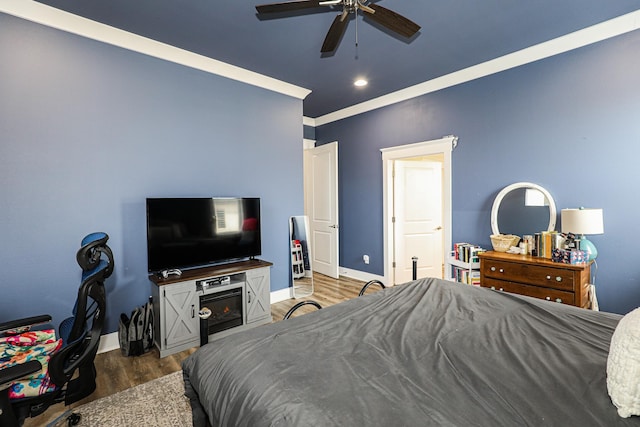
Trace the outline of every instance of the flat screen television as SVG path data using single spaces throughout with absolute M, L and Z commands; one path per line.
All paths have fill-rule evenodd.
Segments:
M 185 269 L 217 264 L 234 260 L 250 258 L 261 254 L 260 198 L 146 198 L 148 271 L 153 272 L 171 269 Z

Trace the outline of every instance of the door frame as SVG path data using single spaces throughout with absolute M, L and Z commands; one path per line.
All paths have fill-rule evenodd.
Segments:
M 384 283 L 391 284 L 391 273 L 393 266 L 393 245 L 394 245 L 392 220 L 393 214 L 393 171 L 392 162 L 400 159 L 439 154 L 443 154 L 443 191 L 442 195 L 443 211 L 443 241 L 444 247 L 442 264 L 445 264 L 447 251 L 451 249 L 452 239 L 451 226 L 452 172 L 452 152 L 456 145 L 458 138 L 454 136 L 447 136 L 439 139 L 381 149 L 383 168 L 383 216 L 384 274 Z

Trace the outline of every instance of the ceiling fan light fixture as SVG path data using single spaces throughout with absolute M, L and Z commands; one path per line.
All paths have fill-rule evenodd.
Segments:
M 369 82 L 365 79 L 363 78 L 359 78 L 354 81 L 354 86 L 359 87 L 363 87 L 367 85 L 368 83 Z
M 395 12 L 378 5 L 370 0 L 293 0 L 284 2 L 256 5 L 255 7 L 258 14 L 282 13 L 310 9 L 315 9 L 326 6 L 332 8 L 341 4 L 342 13 L 335 17 L 326 35 L 321 48 L 321 54 L 331 54 L 336 50 L 350 20 L 349 15 L 354 13 L 356 25 L 359 12 L 371 19 L 375 23 L 394 33 L 406 38 L 411 38 L 420 30 L 420 26 L 401 15 Z M 358 43 L 356 27 L 356 47 Z

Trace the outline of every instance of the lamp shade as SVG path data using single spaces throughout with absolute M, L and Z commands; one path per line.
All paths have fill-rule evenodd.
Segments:
M 596 209 L 580 208 L 578 209 L 561 209 L 561 231 L 564 233 L 570 233 L 583 235 L 604 234 L 603 218 L 603 209 Z

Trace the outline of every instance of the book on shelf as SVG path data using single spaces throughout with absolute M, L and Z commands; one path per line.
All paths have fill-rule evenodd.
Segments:
M 454 243 L 454 249 L 453 253 L 455 259 L 463 262 L 470 263 L 479 263 L 479 254 L 485 251 L 480 246 L 462 242 L 463 243 Z
M 472 270 L 456 266 L 452 266 L 452 272 L 451 276 L 454 281 L 462 283 L 471 285 L 480 286 L 480 270 Z

